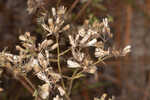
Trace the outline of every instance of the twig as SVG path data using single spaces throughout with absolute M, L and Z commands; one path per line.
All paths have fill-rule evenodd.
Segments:
M 102 59 L 100 59 L 94 63 L 92 64 L 95 65 L 101 62 L 105 65 L 106 65 L 104 62 L 104 60 L 112 57 L 112 55 L 108 56 L 107 56 Z

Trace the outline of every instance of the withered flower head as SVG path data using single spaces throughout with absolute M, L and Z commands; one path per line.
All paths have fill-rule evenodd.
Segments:
M 56 9 L 57 8 L 53 8 L 51 9 L 52 11 L 52 16 L 50 17 L 49 15 L 48 17 L 47 21 L 48 19 L 48 24 L 44 24 L 47 23 L 45 21 L 47 17 L 44 17 L 49 14 L 45 13 L 41 14 L 43 15 L 45 16 L 43 16 L 38 19 L 42 19 L 38 22 L 41 22 L 41 24 L 44 30 L 48 32 L 47 36 L 48 35 L 49 36 L 53 34 L 58 36 L 58 34 L 69 29 L 70 27 L 70 25 L 69 24 L 65 25 L 64 26 L 65 21 L 64 17 L 65 19 L 66 8 L 63 6 L 60 7 Z
M 52 99 L 55 100 L 62 100 L 64 99 L 58 96 L 60 95 L 55 95 L 57 96 Z
M 39 86 L 39 91 L 38 89 L 39 94 L 42 99 L 47 99 L 49 96 L 50 92 L 50 88 L 49 84 L 46 83 L 41 86 Z
M 127 45 L 123 50 L 122 52 L 122 56 L 126 56 L 127 54 L 131 52 L 131 45 Z
M 66 93 L 64 89 L 60 86 L 59 85 L 58 89 L 61 96 L 62 96 Z

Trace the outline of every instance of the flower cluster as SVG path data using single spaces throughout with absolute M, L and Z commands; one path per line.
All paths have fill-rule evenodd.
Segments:
M 48 32 L 47 36 L 49 36 L 53 34 L 54 35 L 59 35 L 59 33 L 63 33 L 62 32 L 67 30 L 71 27 L 70 26 L 69 24 L 65 25 L 64 24 L 65 20 L 65 16 L 66 8 L 63 7 L 65 6 L 63 6 L 59 7 L 57 10 L 54 8 L 52 8 L 52 13 L 51 17 L 52 16 L 51 18 L 49 14 L 49 17 L 48 14 L 45 12 L 41 13 L 42 16 L 39 18 L 38 17 L 38 21 L 44 29 L 44 30 Z M 49 24 L 46 24 L 47 23 Z
M 18 56 L 5 51 L 0 52 L 0 65 L 5 66 L 14 70 L 18 69 L 19 73 L 27 74 L 31 72 L 40 80 L 44 82 L 42 85 L 38 86 L 37 92 L 39 96 L 43 99 L 47 99 L 52 91 L 54 89 L 58 89 L 56 90 L 60 92 L 52 100 L 63 100 L 64 95 L 68 100 L 70 93 L 72 84 L 69 88 L 65 87 L 64 78 L 68 78 L 68 82 L 80 77 L 81 73 L 85 74 L 87 73 L 94 74 L 97 70 L 96 64 L 103 62 L 107 58 L 115 56 L 126 56 L 126 54 L 130 52 L 130 46 L 126 46 L 123 50 L 116 50 L 110 46 L 106 48 L 105 46 L 108 40 L 112 38 L 112 34 L 109 27 L 107 18 L 104 18 L 102 22 L 95 21 L 93 24 L 90 24 L 88 20 L 85 21 L 83 25 L 79 26 L 74 25 L 65 23 L 65 15 L 66 9 L 62 6 L 56 9 L 52 7 L 51 14 L 46 13 L 42 13 L 42 16 L 38 20 L 46 34 L 46 38 L 43 38 L 42 42 L 38 43 L 37 42 L 35 37 L 31 36 L 30 32 L 27 32 L 23 35 L 19 36 L 19 40 L 21 41 L 21 45 L 17 45 L 16 48 L 19 52 Z M 71 78 L 62 72 L 62 65 L 65 64 L 69 67 L 67 68 L 75 68 L 80 70 L 75 71 Z M 60 51 L 65 48 L 70 48 L 61 53 Z M 62 39 L 65 44 L 62 46 L 60 42 Z M 64 55 L 69 52 L 71 52 L 71 56 Z M 91 50 L 92 47 L 95 50 Z M 71 30 L 67 32 L 67 30 Z
M 89 58 L 88 58 L 86 53 L 84 52 L 83 51 L 88 48 L 94 47 L 95 48 L 95 52 L 92 52 L 92 56 L 93 55 L 97 58 L 101 59 L 107 57 L 107 56 L 111 56 L 111 57 L 117 54 L 119 56 L 124 56 L 128 53 L 130 52 L 130 46 L 125 47 L 122 51 L 115 50 L 110 47 L 106 50 L 104 49 L 107 41 L 112 38 L 112 34 L 110 33 L 110 29 L 108 25 L 108 19 L 106 18 L 102 20 L 104 21 L 100 23 L 99 22 L 95 22 L 91 25 L 90 25 L 88 20 L 86 20 L 84 24 L 78 28 L 78 29 L 77 33 L 69 35 L 68 36 L 71 45 L 71 49 L 73 57 L 73 58 L 68 59 L 67 62 L 69 68 L 83 68 L 83 71 L 86 72 L 91 73 L 95 73 L 96 69 L 97 69 L 95 65 L 93 59 L 92 61 L 91 57 Z

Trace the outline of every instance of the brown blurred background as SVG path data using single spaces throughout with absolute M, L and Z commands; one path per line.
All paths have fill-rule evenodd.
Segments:
M 34 13 L 28 15 L 27 8 L 27 0 L 0 0 L 0 50 L 4 50 L 4 47 L 8 47 L 10 51 L 15 52 L 15 46 L 18 42 L 18 35 L 22 34 L 26 31 L 31 31 L 29 32 L 36 34 L 40 34 L 36 30 L 37 27 L 35 22 L 36 18 L 36 14 L 41 6 L 46 6 L 50 7 L 59 5 L 63 5 L 69 9 L 73 14 L 74 19 L 73 21 L 77 24 L 82 23 L 84 19 L 88 18 L 89 15 L 92 15 L 99 19 L 106 17 L 110 17 L 111 21 L 110 25 L 112 33 L 114 33 L 114 43 L 117 48 L 122 48 L 129 44 L 132 46 L 132 52 L 127 57 L 110 60 L 107 60 L 107 66 L 102 66 L 101 71 L 98 75 L 99 79 L 96 83 L 92 81 L 91 75 L 88 80 L 84 79 L 80 81 L 80 86 L 76 85 L 74 91 L 72 95 L 73 100 L 92 100 L 93 97 L 98 96 L 100 97 L 103 93 L 108 93 L 109 96 L 115 95 L 116 100 L 150 100 L 150 39 L 150 0 L 44 0 L 45 4 L 43 5 L 39 5 Z M 3 75 L 0 80 L 0 86 L 4 88 L 4 92 L 0 93 L 0 100 L 28 100 L 33 99 L 31 95 L 27 93 L 27 91 L 19 85 L 22 85 L 13 79 L 12 79 L 7 75 Z M 42 0 L 36 0 L 42 2 Z

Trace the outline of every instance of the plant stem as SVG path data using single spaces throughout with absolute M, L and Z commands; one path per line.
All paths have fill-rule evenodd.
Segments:
M 60 64 L 60 55 L 59 57 L 60 53 L 59 44 L 59 39 L 60 38 L 56 37 L 56 41 L 58 45 L 57 50 L 57 60 L 58 70 L 60 75 L 63 76 L 62 73 L 61 67 Z M 66 93 L 66 90 L 64 82 L 63 77 L 61 79 L 61 83 L 63 88 L 65 91 Z M 69 96 L 65 93 L 65 96 L 67 100 L 70 100 Z
M 77 75 L 76 74 L 78 71 L 78 69 L 76 69 L 73 74 L 71 79 L 68 92 L 68 97 L 71 93 L 71 91 L 74 79 L 73 77 Z
M 71 48 L 68 49 L 63 52 L 58 55 L 61 56 L 65 54 L 71 50 Z
M 95 65 L 101 62 L 105 65 L 104 60 L 112 57 L 112 55 L 105 57 L 102 59 L 100 59 L 93 64 L 94 65 Z

